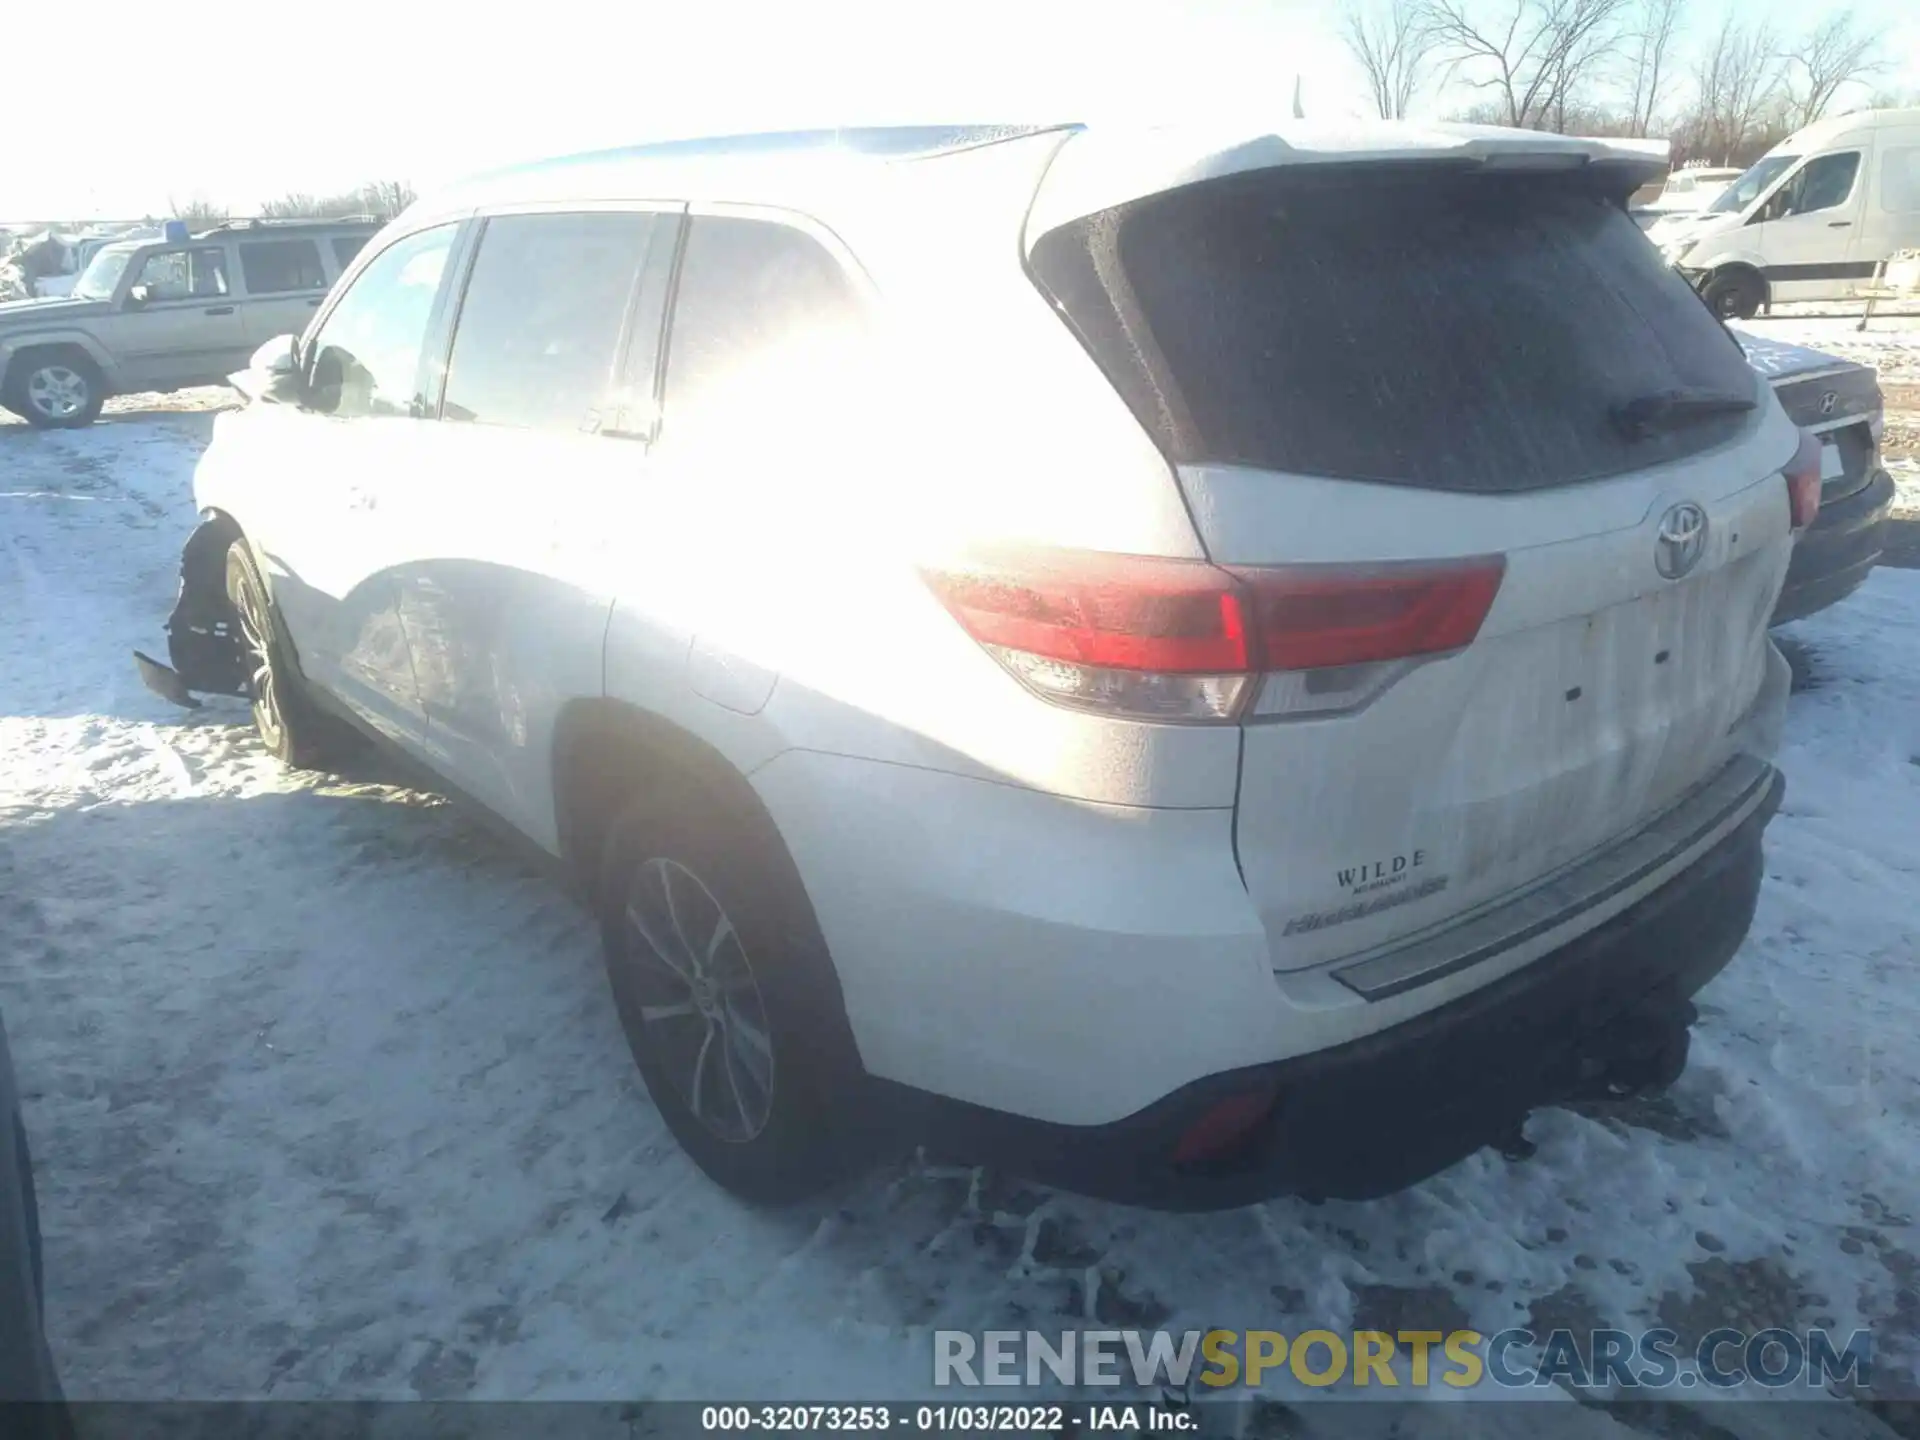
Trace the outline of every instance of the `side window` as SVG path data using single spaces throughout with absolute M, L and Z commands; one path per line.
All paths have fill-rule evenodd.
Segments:
M 240 266 L 247 291 L 251 296 L 326 289 L 327 283 L 317 244 L 311 238 L 271 241 L 243 241 L 238 245 Z
M 1920 214 L 1920 146 L 1891 147 L 1884 152 L 1881 163 L 1881 208 L 1891 214 Z
M 1787 183 L 1772 204 L 1773 218 L 1816 212 L 1843 204 L 1852 190 L 1860 159 L 1859 152 L 1845 152 L 1815 158 Z
M 467 285 L 454 337 L 442 411 L 442 419 L 521 428 L 591 433 L 611 424 L 622 403 L 612 380 L 620 339 L 658 217 L 644 212 L 509 215 L 488 219 Z
M 307 386 L 309 407 L 344 418 L 418 415 L 420 404 L 420 361 L 442 279 L 458 226 L 448 225 L 414 234 L 391 245 L 367 266 L 335 305 L 307 347 L 310 356 Z
M 673 446 L 734 443 L 817 420 L 817 409 L 845 395 L 865 328 L 864 307 L 848 273 L 816 239 L 787 225 L 743 218 L 700 216 L 692 219 L 678 284 L 666 362 L 663 440 Z
M 148 256 L 134 282 L 135 287 L 144 287 L 147 304 L 223 297 L 230 293 L 223 248 L 214 246 L 158 252 Z
M 361 235 L 335 236 L 331 242 L 338 270 L 344 272 L 365 246 L 370 236 Z

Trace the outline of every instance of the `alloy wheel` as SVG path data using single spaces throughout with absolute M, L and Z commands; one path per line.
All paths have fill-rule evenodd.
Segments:
M 71 419 L 85 410 L 91 398 L 91 387 L 86 377 L 67 365 L 51 364 L 36 369 L 27 379 L 25 390 L 27 401 L 42 417 L 52 421 Z
M 639 1016 L 647 1031 L 650 1051 L 693 1117 L 719 1140 L 739 1144 L 754 1140 L 766 1126 L 773 1106 L 774 1060 L 765 1006 L 741 940 L 727 912 L 695 873 L 671 859 L 655 858 L 639 866 L 628 895 L 625 929 Z
M 283 728 L 270 644 L 272 629 L 264 597 L 250 576 L 245 576 L 237 587 L 236 606 L 249 667 L 249 693 L 256 723 L 270 747 L 277 745 Z

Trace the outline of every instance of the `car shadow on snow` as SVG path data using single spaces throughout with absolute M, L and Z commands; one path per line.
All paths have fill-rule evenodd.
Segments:
M 1818 688 L 1825 679 L 1819 663 L 1818 651 L 1803 641 L 1776 631 L 1773 636 L 1774 643 L 1788 662 L 1792 674 L 1791 693 L 1801 693 Z
M 1878 564 L 1894 568 L 1920 569 L 1920 513 L 1894 514 L 1888 521 L 1884 548 Z

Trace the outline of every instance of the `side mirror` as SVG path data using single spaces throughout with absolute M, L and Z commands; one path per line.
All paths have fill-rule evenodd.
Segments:
M 297 405 L 304 403 L 304 382 L 298 363 L 297 336 L 283 335 L 263 343 L 250 357 L 247 371 L 233 381 L 250 398 L 271 403 Z
M 125 308 L 129 310 L 139 310 L 144 308 L 150 303 L 151 293 L 149 286 L 142 284 L 131 287 L 126 295 Z
M 296 352 L 297 338 L 290 334 L 276 337 L 266 342 L 255 351 L 249 362 L 249 368 L 276 379 L 294 375 L 298 369 Z

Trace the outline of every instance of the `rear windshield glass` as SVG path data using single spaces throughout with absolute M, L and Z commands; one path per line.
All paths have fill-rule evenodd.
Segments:
M 1611 418 L 1617 405 L 1670 392 L 1756 397 L 1757 385 L 1736 344 L 1616 203 L 1574 178 L 1395 170 L 1374 172 L 1272 171 L 1197 185 L 1130 203 L 1046 233 L 1033 249 L 1032 269 L 1146 427 L 1176 463 L 1212 462 L 1476 493 L 1517 491 L 1620 473 L 1696 453 L 1737 435 L 1750 416 L 1714 413 L 1630 437 Z

